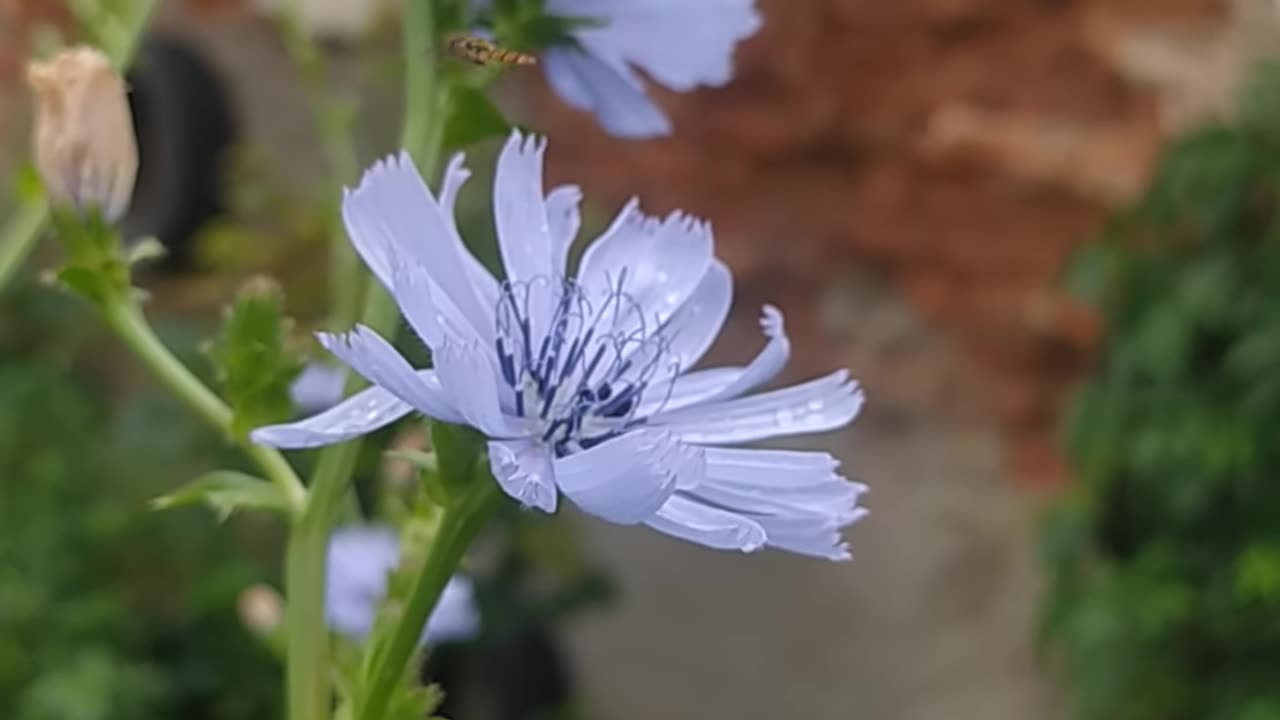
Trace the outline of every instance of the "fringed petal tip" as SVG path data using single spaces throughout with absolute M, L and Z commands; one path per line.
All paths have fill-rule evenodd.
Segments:
M 354 194 L 362 194 L 369 191 L 374 184 L 387 179 L 396 174 L 403 173 L 412 173 L 420 179 L 420 174 L 415 163 L 407 150 L 402 149 L 397 152 L 388 154 L 377 160 L 364 172 L 355 188 L 348 187 L 344 188 L 344 199 Z
M 779 337 L 785 335 L 784 317 L 780 309 L 770 303 L 763 306 L 760 319 L 760 326 L 765 335 L 770 338 Z
M 526 508 L 535 508 L 549 514 L 556 512 L 558 501 L 558 495 L 551 458 L 548 452 L 537 444 L 526 441 L 493 441 L 487 444 L 491 471 L 502 490 Z

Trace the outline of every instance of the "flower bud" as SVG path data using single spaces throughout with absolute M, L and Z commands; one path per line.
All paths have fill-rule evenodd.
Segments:
M 266 636 L 274 632 L 280 625 L 283 619 L 283 600 L 279 593 L 269 586 L 257 584 L 247 588 L 240 594 L 237 604 L 241 621 L 245 627 L 256 634 Z
M 137 175 L 138 151 L 124 80 L 103 53 L 90 47 L 80 46 L 63 51 L 47 62 L 30 62 L 27 68 L 27 81 L 34 94 L 36 115 L 34 137 L 36 165 L 52 202 L 82 210 L 97 205 L 107 222 L 119 221 L 127 208 Z

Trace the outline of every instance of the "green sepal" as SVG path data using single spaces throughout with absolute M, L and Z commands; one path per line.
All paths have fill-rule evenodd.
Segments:
M 242 441 L 254 427 L 288 420 L 293 409 L 289 387 L 302 369 L 303 363 L 297 354 L 285 346 L 292 324 L 283 314 L 283 294 L 274 282 L 259 277 L 246 285 L 232 304 L 225 309 L 220 334 L 209 350 L 223 394 L 233 410 L 232 434 Z
M 105 222 L 96 207 L 81 211 L 63 207 L 52 207 L 50 214 L 51 223 L 57 236 L 63 244 L 66 256 L 65 264 L 54 274 L 58 281 L 66 288 L 97 305 L 126 296 L 130 289 L 129 269 L 118 232 L 114 227 Z

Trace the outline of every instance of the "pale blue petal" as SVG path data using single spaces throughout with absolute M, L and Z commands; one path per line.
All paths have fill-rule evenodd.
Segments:
M 703 482 L 687 493 L 701 501 L 744 515 L 761 525 L 767 533 L 769 545 L 801 553 L 836 559 L 847 558 L 848 553 L 839 531 L 866 513 L 857 505 L 867 486 L 849 481 L 835 473 L 836 461 L 829 454 L 765 450 L 709 448 L 707 452 L 707 473 Z
M 426 644 L 432 645 L 449 642 L 462 642 L 473 639 L 479 634 L 481 627 L 481 616 L 476 602 L 473 582 L 465 576 L 455 575 L 449 579 L 425 626 L 422 641 Z
M 327 624 L 336 631 L 356 641 L 363 641 L 372 630 L 377 613 L 385 595 L 389 576 L 400 562 L 400 544 L 395 530 L 386 526 L 350 526 L 336 530 L 329 541 L 326 563 L 325 603 Z M 432 643 L 467 640 L 477 636 L 480 626 L 479 611 L 475 601 L 473 584 L 469 578 L 459 575 L 449 579 L 425 627 L 422 641 Z
M 452 229 L 451 238 L 458 252 L 463 258 L 468 270 L 473 286 L 485 305 L 491 307 L 496 306 L 499 294 L 498 283 L 491 273 L 466 246 L 458 230 L 456 222 L 456 203 L 458 194 L 463 184 L 470 178 L 471 172 L 465 165 L 465 153 L 459 152 L 452 157 L 447 165 L 441 191 L 441 208 Z
M 656 414 L 667 412 L 697 404 L 702 400 L 733 381 L 740 372 L 740 368 L 714 368 L 681 375 L 668 385 L 664 383 L 657 383 L 647 391 L 637 415 L 646 418 Z
M 785 332 L 783 317 L 779 309 L 766 304 L 760 321 L 761 327 L 769 341 L 760 354 L 729 383 L 704 399 L 703 402 L 711 402 L 738 397 L 774 379 L 784 368 L 790 356 L 790 344 Z
M 625 205 L 608 229 L 584 253 L 577 279 L 592 302 L 598 304 L 620 289 L 634 305 L 636 312 L 620 313 L 613 329 L 623 334 L 644 338 L 656 333 L 698 289 L 704 277 L 714 263 L 714 244 L 710 226 L 705 222 L 676 211 L 661 220 L 641 213 L 634 199 Z M 723 278 L 712 281 L 723 283 Z
M 707 451 L 708 473 L 721 478 L 732 479 L 739 483 L 770 487 L 803 487 L 825 479 L 835 474 L 840 464 L 838 460 L 828 453 L 821 452 L 768 449 L 709 447 Z
M 865 508 L 856 508 L 848 516 L 841 518 L 830 518 L 822 522 L 815 522 L 810 518 L 797 516 L 753 517 L 766 530 L 769 546 L 795 553 L 836 561 L 847 561 L 851 559 L 848 542 L 843 537 L 842 530 L 869 514 Z
M 603 26 L 578 29 L 573 35 L 590 53 L 611 62 L 628 62 L 645 70 L 657 82 L 676 91 L 688 91 L 700 85 L 722 86 L 732 78 L 734 48 L 737 43 L 755 33 L 761 25 L 760 15 L 754 8 L 753 0 L 547 0 L 548 12 L 558 15 L 597 18 L 608 21 Z
M 718 260 L 713 260 L 698 284 L 664 326 L 664 336 L 669 343 L 668 350 L 683 372 L 695 365 L 712 345 L 719 334 L 728 315 L 732 303 L 733 289 L 732 275 L 726 266 Z
M 290 397 L 295 407 L 303 413 L 316 413 L 330 408 L 342 399 L 347 376 L 346 368 L 319 362 L 312 362 L 307 364 L 290 386 Z
M 532 135 L 525 137 L 517 130 L 513 130 L 498 159 L 493 195 L 495 224 L 507 282 L 527 287 L 527 312 L 533 338 L 541 338 L 548 332 L 553 302 L 552 283 L 560 274 L 552 264 L 557 251 L 552 236 L 546 197 L 543 193 L 543 158 L 547 140 Z
M 605 130 L 614 136 L 633 139 L 655 138 L 671 134 L 671 125 L 663 110 L 645 93 L 642 83 L 624 66 L 616 67 L 574 48 L 551 48 L 543 54 L 541 64 L 551 86 L 567 104 L 580 110 L 592 112 Z
M 654 529 L 672 536 L 716 549 L 752 552 L 762 548 L 767 540 L 765 530 L 757 523 L 743 516 L 704 504 L 680 495 L 674 495 L 645 524 Z
M 394 293 L 394 268 L 401 262 L 413 262 L 426 269 L 433 284 L 432 292 L 439 310 L 447 312 L 455 307 L 459 316 L 452 321 L 458 327 L 468 328 L 475 338 L 487 343 L 493 339 L 494 304 L 483 296 L 474 282 L 473 259 L 468 261 L 457 235 L 452 218 L 445 216 L 406 152 L 396 157 L 383 160 L 367 171 L 356 190 L 347 192 L 343 204 L 343 215 L 353 244 L 371 270 L 389 291 Z
M 758 356 L 746 367 L 730 367 L 714 368 L 686 373 L 675 379 L 670 389 L 657 385 L 647 396 L 639 414 L 645 416 L 658 412 L 672 411 L 692 405 L 735 398 L 771 380 L 781 372 L 789 358 L 790 344 L 785 332 L 781 313 L 771 306 L 766 306 L 761 321 L 761 326 L 770 341 Z M 693 302 L 692 298 L 668 325 L 667 332 L 673 336 L 672 349 L 681 360 L 681 367 L 686 368 L 700 358 L 719 331 L 723 318 L 714 323 L 699 317 L 692 318 L 691 327 L 678 326 Z M 685 349 L 691 346 L 698 349 L 689 363 L 690 353 Z M 682 335 L 694 337 L 696 344 L 691 345 Z
M 633 524 L 647 520 L 665 504 L 680 483 L 696 484 L 704 473 L 703 449 L 680 443 L 667 433 L 641 430 L 627 433 L 586 450 L 555 460 L 556 485 L 577 505 L 587 512 L 614 523 Z
M 352 331 L 340 336 L 318 332 L 317 337 L 322 345 L 370 382 L 384 388 L 427 416 L 446 422 L 461 422 L 462 416 L 452 403 L 449 394 L 444 392 L 436 373 L 419 373 L 383 338 L 374 331 L 359 324 Z
M 741 374 L 742 368 L 724 368 L 687 373 L 688 369 L 697 363 L 711 346 L 721 330 L 731 307 L 733 290 L 732 277 L 727 267 L 716 259 L 708 269 L 698 286 L 664 326 L 663 335 L 671 366 L 678 375 L 671 380 L 665 375 L 656 377 L 645 394 L 637 413 L 638 417 L 646 417 L 658 412 L 677 409 L 701 401 L 733 383 Z
M 862 407 L 864 397 L 856 382 L 849 381 L 847 371 L 842 370 L 804 384 L 738 399 L 695 405 L 659 414 L 649 419 L 650 425 L 669 430 L 688 442 L 712 444 L 733 444 L 789 435 L 822 432 L 841 427 L 852 421 Z
M 552 275 L 553 245 L 546 198 L 543 193 L 543 159 L 547 140 L 533 135 L 525 136 L 518 130 L 513 130 L 499 156 L 495 177 L 493 198 L 496 229 L 507 280 L 513 283 L 527 283 L 537 278 L 546 279 Z
M 493 441 L 488 444 L 488 453 L 491 471 L 501 488 L 510 496 L 525 506 L 539 509 L 547 513 L 554 513 L 557 507 L 557 492 L 551 455 L 545 445 L 529 440 Z
M 250 440 L 258 444 L 285 449 L 296 449 L 316 447 L 342 442 L 377 430 L 399 419 L 412 411 L 413 407 L 381 387 L 374 386 L 366 389 L 314 416 L 290 423 L 260 427 L 250 432 Z
M 567 262 L 569 251 L 581 227 L 580 206 L 582 195 L 580 187 L 573 185 L 566 185 L 555 188 L 546 198 L 547 213 L 553 247 L 552 267 L 556 273 L 567 276 Z
M 372 629 L 379 605 L 386 591 L 388 576 L 397 566 L 399 559 L 399 541 L 394 529 L 382 526 L 368 527 L 357 526 L 338 529 L 330 538 L 326 560 L 325 605 L 327 623 L 336 631 L 355 640 L 363 640 Z
M 511 439 L 526 436 L 525 428 L 514 418 L 506 416 L 502 411 L 499 400 L 497 378 L 489 355 L 480 347 L 447 345 L 433 355 L 433 359 L 436 371 L 443 386 L 452 399 L 453 404 L 464 418 L 466 423 L 492 438 Z

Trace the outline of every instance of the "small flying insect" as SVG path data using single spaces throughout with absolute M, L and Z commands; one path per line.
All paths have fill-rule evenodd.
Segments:
M 448 37 L 446 44 L 449 54 L 477 65 L 488 66 L 496 65 L 523 66 L 536 64 L 537 58 L 530 54 L 500 47 L 480 37 L 463 33 L 455 33 Z

